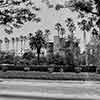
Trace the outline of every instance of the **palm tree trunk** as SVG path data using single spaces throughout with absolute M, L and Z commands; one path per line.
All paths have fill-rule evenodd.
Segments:
M 63 39 L 63 35 L 62 33 L 62 37 Z
M 6 45 L 6 50 L 8 53 L 8 43 L 4 44 Z
M 85 30 L 83 35 L 84 41 L 84 46 L 86 46 L 86 34 Z
M 9 41 L 8 43 L 8 52 L 9 50 Z
M 23 41 L 21 41 L 21 54 L 22 56 L 23 48 Z
M 40 64 L 40 54 L 39 52 L 37 56 L 38 64 Z
M 61 37 L 59 36 L 60 32 L 58 29 L 58 31 L 58 37 Z
M 25 52 L 26 40 L 24 40 L 24 52 Z
M 84 46 L 86 51 L 85 58 L 85 62 L 87 66 L 88 64 L 88 56 L 86 46 L 86 31 L 84 31 Z
M 16 55 L 18 51 L 18 41 L 16 41 Z
M 37 56 L 38 64 L 40 64 L 40 49 L 37 49 Z
M 0 44 L 0 52 L 1 50 L 1 42 Z
M 12 47 L 13 51 L 15 51 L 14 48 L 14 42 L 12 40 Z

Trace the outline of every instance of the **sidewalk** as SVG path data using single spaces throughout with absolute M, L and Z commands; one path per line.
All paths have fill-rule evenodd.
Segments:
M 43 93 L 39 92 L 29 92 L 31 93 L 27 92 L 22 92 L 8 91 L 0 91 L 0 97 L 11 97 L 15 98 L 13 97 L 22 98 L 33 99 L 31 98 L 35 99 L 33 98 L 40 99 L 46 99 L 46 100 L 50 99 L 51 100 L 51 99 L 56 100 L 66 100 L 66 99 L 70 100 L 68 99 L 75 100 L 73 99 L 78 100 L 100 100 L 100 96 L 98 95 L 96 95 L 92 94 L 94 95 L 82 94 L 81 95 L 75 94 L 69 94 L 71 95 L 63 94 L 60 93 L 59 95 L 58 93 L 56 94 L 52 93 L 54 94 Z
M 58 82 L 52 81 L 50 82 L 46 81 L 48 82 L 41 80 L 43 81 L 39 80 L 41 81 L 33 80 L 34 81 L 28 80 L 29 81 L 21 80 L 5 80 L 2 82 L 0 82 L 0 95 L 1 99 L 3 97 L 17 98 L 19 99 L 17 100 L 22 100 L 18 98 L 21 98 L 28 98 L 25 100 L 30 100 L 28 99 L 34 100 L 34 98 L 36 98 L 35 100 L 39 99 L 40 100 L 41 100 L 42 97 L 42 100 L 53 100 L 51 99 L 56 100 L 100 100 L 100 83 L 96 82 L 96 83 L 91 81 L 87 82 L 89 81 L 74 81 L 76 82 L 70 81 L 61 81 L 63 82 L 56 81 Z

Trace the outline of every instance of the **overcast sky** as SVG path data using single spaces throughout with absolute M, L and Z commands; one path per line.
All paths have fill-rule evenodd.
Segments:
M 44 31 L 46 29 L 50 29 L 51 33 L 50 38 L 49 36 L 50 41 L 53 41 L 53 36 L 56 35 L 57 35 L 57 31 L 55 29 L 54 25 L 58 22 L 60 22 L 61 23 L 64 28 L 65 26 L 66 32 L 66 37 L 69 33 L 70 34 L 65 24 L 65 19 L 68 17 L 72 17 L 76 24 L 77 22 L 77 13 L 73 12 L 72 12 L 68 9 L 62 9 L 58 11 L 54 11 L 56 10 L 54 8 L 48 9 L 47 5 L 44 3 L 40 1 L 42 0 L 32 0 L 35 4 L 36 5 L 42 9 L 37 13 L 41 18 L 42 19 L 40 23 L 36 23 L 38 24 L 32 22 L 26 23 L 25 24 L 21 29 L 15 29 L 13 34 L 9 35 L 7 35 L 4 31 L 2 27 L 1 26 L 0 34 L 1 32 L 1 36 L 2 40 L 5 36 L 8 36 L 10 39 L 10 37 L 14 37 L 22 35 L 28 35 L 28 33 L 32 32 L 33 34 L 36 30 L 41 29 Z M 83 49 L 83 38 L 82 40 L 83 33 L 77 29 L 76 32 L 75 36 L 76 34 L 76 36 L 81 39 L 81 49 Z M 66 1 L 64 0 L 50 0 L 50 3 L 55 5 L 56 4 L 62 4 Z M 87 37 L 87 42 L 89 39 L 89 34 Z M 47 0 L 43 0 L 45 1 Z

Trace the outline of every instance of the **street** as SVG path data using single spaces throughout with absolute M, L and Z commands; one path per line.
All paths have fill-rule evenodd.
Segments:
M 0 81 L 0 100 L 68 100 L 66 99 L 71 100 L 100 100 L 100 84 L 99 82 L 85 81 L 64 81 L 48 80 L 26 80 L 8 79 L 10 80 L 5 79 L 5 80 Z

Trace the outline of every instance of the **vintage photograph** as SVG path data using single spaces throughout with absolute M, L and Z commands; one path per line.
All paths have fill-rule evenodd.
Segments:
M 0 100 L 100 100 L 100 0 L 0 0 Z

